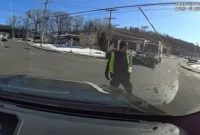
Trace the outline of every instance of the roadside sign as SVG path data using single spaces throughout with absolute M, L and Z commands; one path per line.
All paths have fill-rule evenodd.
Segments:
M 96 32 L 94 33 L 81 33 L 80 36 L 80 41 L 79 39 L 80 44 L 89 45 L 94 45 L 97 41 L 97 36 Z

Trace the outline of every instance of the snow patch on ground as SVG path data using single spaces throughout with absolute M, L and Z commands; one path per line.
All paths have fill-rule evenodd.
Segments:
M 192 68 L 200 70 L 200 64 L 193 64 L 189 66 L 193 67 Z
M 53 50 L 64 52 L 69 52 L 82 55 L 97 57 L 105 58 L 105 52 L 95 49 L 85 48 L 80 48 L 64 47 L 57 47 L 51 44 L 43 44 L 42 47 Z M 40 47 L 40 43 L 30 43 L 35 46 Z

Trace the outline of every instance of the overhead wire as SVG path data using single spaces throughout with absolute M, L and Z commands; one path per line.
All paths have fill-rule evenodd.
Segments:
M 108 14 L 104 11 L 106 11 L 106 9 L 111 9 L 109 8 L 105 8 L 103 9 L 98 9 L 86 11 L 78 12 L 70 13 L 68 14 L 66 15 L 71 15 L 79 14 L 80 13 L 84 15 L 82 16 L 87 16 L 85 15 L 89 16 L 92 15 L 90 16 L 95 15 L 102 15 L 106 14 L 104 15 Z M 127 12 L 135 12 L 140 10 L 130 10 L 128 11 L 115 11 L 114 14 L 122 13 Z M 140 6 L 143 6 L 157 5 L 168 4 L 173 4 L 171 3 L 159 3 L 155 4 L 156 3 L 152 4 L 145 4 Z M 165 9 L 161 8 L 163 9 L 146 9 L 143 11 L 151 11 L 156 10 L 154 11 L 159 10 L 172 10 L 172 8 Z M 20 12 L 13 10 L 12 11 L 13 12 L 23 14 L 27 15 L 25 14 L 27 13 Z M 0 8 L 1 10 L 10 11 L 12 10 L 11 9 L 1 8 Z M 122 9 L 124 7 L 124 8 L 128 7 L 132 7 L 130 6 L 120 6 L 122 7 L 117 7 Z M 62 15 L 56 15 L 59 16 L 67 16 L 65 15 L 67 14 L 60 14 Z M 140 5 L 131 5 L 134 6 L 138 6 Z M 76 7 L 80 7 L 82 6 L 78 6 Z M 49 17 L 53 16 L 51 15 L 52 16 L 47 16 Z M 88 14 L 83 14 L 86 13 Z
M 79 16 L 90 16 L 103 15 L 107 15 L 108 13 L 104 11 L 100 11 L 96 12 L 86 13 L 81 15 L 77 15 L 74 17 Z M 139 12 L 139 10 L 130 10 L 126 11 L 116 11 L 112 13 L 114 14 L 118 14 L 128 12 Z M 146 9 L 143 11 L 154 11 L 169 10 L 173 10 L 173 8 L 169 8 L 167 9 Z M 61 15 L 54 16 L 56 15 L 52 15 L 47 17 L 58 17 Z M 65 15 L 69 15 L 69 14 L 66 13 Z M 71 16 L 75 16 L 73 15 L 71 15 Z M 61 16 L 63 16 L 62 14 Z
M 112 31 L 110 32 L 116 34 L 117 34 L 122 36 L 134 39 L 142 40 L 146 40 L 143 38 L 141 38 L 130 36 L 120 33 Z
M 145 36 L 131 32 L 120 30 L 122 29 L 118 29 L 114 31 L 122 31 L 129 34 L 140 36 L 142 36 L 147 39 L 150 40 L 158 42 L 158 40 L 153 39 L 146 36 Z
M 115 34 L 119 35 L 130 38 L 135 39 L 142 40 L 146 40 L 143 38 L 139 38 L 130 36 L 116 32 L 112 32 L 110 33 L 114 35 Z M 173 49 L 184 50 L 185 48 L 184 49 L 176 48 L 178 47 L 173 47 Z M 169 45 L 169 44 L 168 43 L 168 45 Z
M 79 8 L 90 9 L 94 9 L 94 8 L 82 6 L 74 5 L 62 3 L 58 3 L 53 1 L 50 1 L 49 4 L 55 5 L 68 6 L 71 8 L 72 7 Z
M 10 12 L 12 11 L 13 12 L 21 14 L 27 14 L 22 12 L 21 12 L 9 9 L 5 8 L 0 8 L 0 10 L 4 10 Z
M 102 11 L 106 11 L 110 9 L 122 9 L 129 8 L 144 7 L 154 6 L 169 5 L 174 5 L 175 3 L 176 2 L 171 2 L 169 3 L 155 3 L 145 4 L 131 5 L 121 6 L 104 8 L 97 9 L 84 11 L 76 12 L 68 13 L 67 15 L 71 15 L 81 14 L 95 12 Z M 62 14 L 64 15 L 57 15 L 60 16 L 67 16 L 65 15 L 67 14 Z
M 157 40 L 147 37 L 143 35 L 136 34 L 131 32 L 125 31 L 123 31 L 123 32 L 136 35 L 139 36 L 143 36 L 145 38 L 149 40 L 158 42 L 160 40 Z M 118 33 L 119 36 L 119 34 L 126 37 L 138 39 L 135 37 L 132 37 L 127 35 L 116 32 L 114 33 Z M 181 48 L 173 47 L 175 49 L 179 49 Z M 165 43 L 167 45 L 171 45 L 166 43 Z M 141 39 L 141 38 L 137 38 L 139 39 Z M 119 30 L 119 29 L 118 28 L 118 30 Z M 122 31 L 122 30 L 121 29 L 121 31 Z M 148 39 L 148 38 L 149 38 L 150 39 Z M 184 50 L 184 49 L 183 48 L 183 50 Z
M 167 9 L 144 9 L 144 11 L 155 11 L 168 10 L 174 10 L 174 8 L 169 8 Z M 128 12 L 139 12 L 139 10 L 130 10 L 126 11 L 116 11 L 112 13 L 115 14 L 116 14 Z M 102 15 L 104 14 L 108 14 L 106 13 L 108 12 L 102 11 Z M 91 13 L 87 13 L 89 14 L 85 14 L 87 15 L 93 14 Z M 84 17 L 86 15 L 84 14 L 83 14 Z M 101 15 L 101 14 L 97 14 L 100 15 Z M 94 15 L 96 15 L 95 13 Z M 98 13 L 98 12 L 97 11 L 97 13 Z

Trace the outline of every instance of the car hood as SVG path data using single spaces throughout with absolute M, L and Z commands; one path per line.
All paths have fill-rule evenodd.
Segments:
M 97 85 L 93 83 L 85 81 L 86 82 L 79 82 L 67 80 L 58 80 L 47 78 L 36 77 L 23 75 L 16 75 L 14 76 L 4 76 L 0 77 L 0 90 L 13 93 L 20 94 L 20 93 L 32 95 L 37 95 L 41 97 L 53 98 L 56 99 L 63 100 L 67 100 L 79 102 L 84 102 L 108 105 L 119 107 L 131 107 L 142 108 L 146 111 L 143 112 L 149 111 L 148 110 L 153 108 L 153 112 L 158 112 L 159 114 L 163 113 L 163 112 L 153 106 L 149 104 L 144 100 L 136 96 L 127 94 L 124 90 L 105 85 Z

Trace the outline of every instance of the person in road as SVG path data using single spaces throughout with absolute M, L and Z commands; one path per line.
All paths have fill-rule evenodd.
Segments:
M 122 84 L 127 93 L 132 94 L 132 89 L 133 87 L 130 81 L 130 77 L 132 70 L 132 56 L 127 51 L 128 47 L 128 43 L 124 41 L 122 41 L 120 42 L 119 51 L 113 51 L 109 60 L 106 67 L 105 74 L 105 76 L 109 81 L 111 77 L 113 79 L 110 81 L 110 85 L 116 87 L 117 87 L 121 84 Z M 110 77 L 109 79 L 109 75 L 110 73 Z

